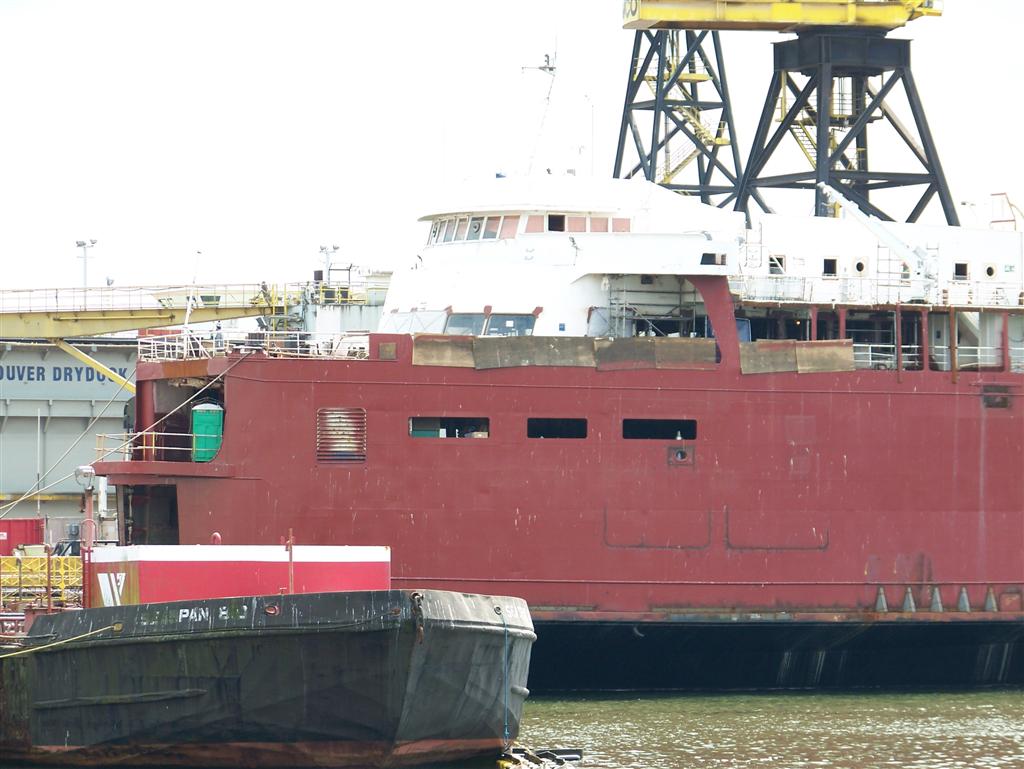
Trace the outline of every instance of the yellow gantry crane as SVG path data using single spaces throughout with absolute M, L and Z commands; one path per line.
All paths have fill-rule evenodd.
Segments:
M 624 0 L 624 27 L 630 29 L 690 29 L 798 31 L 802 29 L 826 27 L 856 27 L 892 30 L 920 17 L 942 15 L 942 3 L 937 0 Z
M 770 211 L 761 193 L 767 188 L 814 190 L 817 215 L 826 216 L 836 213 L 819 191 L 821 182 L 835 188 L 867 212 L 886 221 L 895 219 L 872 199 L 875 193 L 898 188 L 916 188 L 917 201 L 904 219 L 915 222 L 937 196 L 948 224 L 960 224 L 910 68 L 910 41 L 887 38 L 887 33 L 916 19 L 943 14 L 941 0 L 623 0 L 623 27 L 637 31 L 614 171 L 619 178 L 640 175 L 675 190 L 748 213 L 750 199 Z M 739 157 L 719 35 L 722 30 L 783 31 L 797 36 L 775 44 L 775 71 L 744 169 Z M 873 137 L 887 132 L 905 144 L 911 168 L 876 170 L 869 161 L 868 127 Z M 783 138 L 790 135 L 812 168 L 783 173 L 767 169 Z M 886 99 L 901 85 L 912 113 L 908 122 L 901 119 Z M 705 71 L 717 90 L 710 100 L 699 94 L 693 75 Z M 686 184 L 675 178 L 695 158 L 698 175 L 696 183 Z M 630 137 L 639 159 L 631 168 L 625 161 Z M 640 98 L 641 83 L 651 85 L 654 99 Z M 709 123 L 702 115 L 712 109 L 721 117 Z M 719 149 L 731 146 L 731 164 Z M 713 41 L 713 56 L 703 45 Z
M 301 290 L 296 287 L 275 287 L 264 283 L 202 286 L 167 286 L 120 288 L 0 290 L 0 340 L 44 339 L 134 394 L 135 385 L 79 348 L 67 342 L 67 338 L 95 337 L 118 332 L 249 317 L 277 318 L 286 317 L 289 309 L 300 303 Z

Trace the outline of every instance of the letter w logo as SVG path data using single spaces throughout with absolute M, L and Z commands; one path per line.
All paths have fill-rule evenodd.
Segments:
M 118 606 L 122 604 L 122 596 L 126 575 L 125 573 L 100 573 L 98 576 L 103 606 Z

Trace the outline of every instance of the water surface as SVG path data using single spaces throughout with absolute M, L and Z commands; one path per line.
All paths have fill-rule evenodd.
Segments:
M 694 768 L 781 769 L 897 767 L 907 769 L 1024 767 L 1024 691 L 889 694 L 790 694 L 699 696 L 636 695 L 562 699 L 546 698 L 531 699 L 527 706 L 520 743 L 535 747 L 582 747 L 586 756 L 579 769 L 681 769 Z

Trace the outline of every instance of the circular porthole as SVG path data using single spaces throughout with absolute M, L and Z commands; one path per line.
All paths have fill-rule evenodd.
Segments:
M 986 275 L 991 278 L 992 277 L 994 277 L 995 273 L 995 269 L 993 265 L 988 265 L 985 270 Z
M 863 273 L 865 269 L 865 264 L 859 261 L 855 264 L 855 268 L 858 273 Z

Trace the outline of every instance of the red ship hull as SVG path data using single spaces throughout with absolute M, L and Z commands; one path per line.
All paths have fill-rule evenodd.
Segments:
M 583 672 L 607 665 L 629 645 L 643 660 L 664 633 L 663 650 L 686 648 L 691 671 L 674 677 L 642 660 L 622 681 L 606 668 L 604 686 L 870 685 L 1007 683 L 1024 677 L 1020 664 L 1010 664 L 1024 617 L 1024 423 L 1020 398 L 1024 377 L 1010 371 L 867 371 L 743 374 L 732 334 L 721 335 L 719 364 L 660 369 L 627 359 L 613 367 L 529 366 L 488 369 L 414 365 L 412 337 L 375 335 L 369 360 L 281 360 L 261 355 L 139 365 L 140 425 L 159 415 L 145 389 L 157 380 L 224 375 L 225 434 L 218 457 L 207 465 L 148 458 L 99 465 L 117 486 L 134 489 L 131 538 L 137 542 L 174 538 L 182 543 L 207 543 L 215 530 L 228 543 L 274 543 L 293 528 L 298 541 L 313 544 L 386 544 L 392 548 L 394 585 L 524 596 L 541 628 L 535 658 L 535 686 L 588 686 Z M 366 409 L 365 461 L 331 464 L 317 460 L 315 422 L 319 408 Z M 411 418 L 455 415 L 489 419 L 487 439 L 429 440 L 410 435 Z M 690 419 L 696 432 L 680 441 L 623 439 L 623 419 Z M 527 417 L 587 419 L 586 438 L 568 440 L 527 438 Z M 872 670 L 882 648 L 899 650 L 891 665 L 866 677 L 850 674 L 849 654 L 860 654 Z M 548 637 L 591 648 L 575 665 L 558 662 Z M 847 653 L 846 669 L 829 676 L 831 662 L 814 656 L 831 650 Z M 723 643 L 760 672 L 745 671 L 723 655 Z M 1008 657 L 1000 665 L 981 658 L 993 643 Z M 704 290 L 711 310 L 726 312 L 713 291 Z M 381 345 L 394 344 L 394 359 L 381 359 Z

